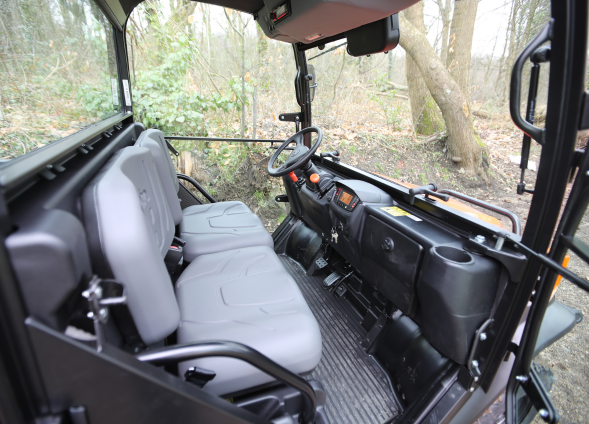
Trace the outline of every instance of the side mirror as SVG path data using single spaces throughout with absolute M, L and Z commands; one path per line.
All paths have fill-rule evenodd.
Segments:
M 305 78 L 305 79 L 309 81 L 310 97 L 310 101 L 312 102 L 313 100 L 315 95 L 315 91 L 318 86 L 318 84 L 316 78 L 316 71 L 314 65 L 308 64 L 307 69 L 309 73 Z

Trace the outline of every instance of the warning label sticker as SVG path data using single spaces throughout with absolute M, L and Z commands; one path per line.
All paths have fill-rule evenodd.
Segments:
M 391 215 L 396 217 L 405 216 L 415 221 L 421 221 L 423 220 L 419 218 L 402 209 L 398 207 L 383 207 L 380 209 Z
M 131 96 L 130 95 L 129 84 L 128 80 L 124 79 L 123 80 L 123 86 L 125 101 L 126 106 L 132 106 Z

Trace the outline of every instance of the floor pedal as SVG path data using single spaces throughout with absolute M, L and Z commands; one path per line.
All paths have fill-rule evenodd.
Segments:
M 317 268 L 317 269 L 321 269 L 328 265 L 327 261 L 322 257 L 320 257 L 315 261 Z
M 328 288 L 330 287 L 339 280 L 340 280 L 343 275 L 339 272 L 334 272 L 329 275 L 329 276 L 324 279 L 323 284 L 324 287 Z

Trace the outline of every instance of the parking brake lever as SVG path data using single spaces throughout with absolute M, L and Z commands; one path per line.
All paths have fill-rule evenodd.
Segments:
M 340 162 L 340 158 L 339 156 L 340 154 L 338 150 L 336 150 L 332 152 L 324 152 L 320 154 L 321 160 L 323 164 L 323 159 L 326 157 L 331 157 L 334 162 L 338 163 Z
M 424 186 L 412 188 L 409 191 L 410 199 L 409 201 L 410 205 L 414 205 L 415 196 L 421 194 L 425 194 L 425 197 L 431 196 L 436 197 L 442 200 L 447 201 L 449 200 L 449 195 L 445 194 L 437 193 L 438 186 L 434 183 L 429 184 Z

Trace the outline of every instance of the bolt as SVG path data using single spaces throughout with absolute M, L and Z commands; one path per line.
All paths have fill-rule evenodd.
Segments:
M 474 379 L 475 382 L 478 382 L 479 379 L 480 378 L 475 376 Z
M 503 237 L 498 237 L 495 245 L 495 249 L 499 251 L 502 250 L 504 244 L 505 238 Z
M 487 337 L 486 333 L 482 332 L 484 333 L 481 333 L 479 337 L 481 341 L 485 341 L 487 338 Z
M 104 319 L 108 316 L 108 309 L 106 308 L 101 308 L 99 312 L 100 316 Z
M 477 360 L 473 360 L 471 364 L 472 364 L 473 367 L 478 367 L 479 365 L 478 361 Z
M 473 387 L 472 386 L 469 390 L 471 393 L 474 392 L 475 388 Z
M 486 238 L 482 235 L 478 235 L 475 237 L 475 241 L 481 244 L 485 242 L 486 240 Z
M 523 375 L 520 375 L 515 377 L 517 381 L 519 381 L 523 383 L 526 383 L 528 381 L 528 377 Z
M 549 414 L 549 412 L 545 409 L 540 409 L 539 411 L 539 415 L 543 418 L 548 418 Z
M 586 175 L 589 176 L 589 171 L 588 172 L 587 170 Z

